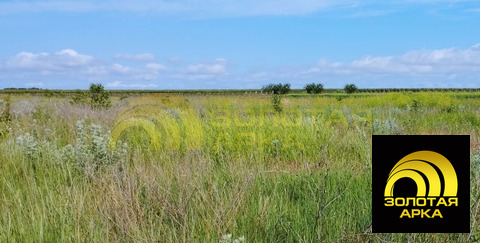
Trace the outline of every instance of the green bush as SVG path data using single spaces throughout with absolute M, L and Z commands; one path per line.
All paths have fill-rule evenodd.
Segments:
M 69 102 L 72 104 L 78 104 L 85 105 L 89 103 L 87 91 L 77 90 L 73 96 L 71 101 Z
M 311 84 L 307 84 L 304 88 L 307 92 L 307 93 L 314 94 L 322 93 L 324 90 L 323 84 L 317 83 L 319 84 L 312 83 Z
M 90 90 L 89 95 L 90 95 L 91 103 L 92 108 L 107 108 L 111 106 L 111 101 L 110 101 L 108 92 L 105 90 L 102 84 L 93 84 L 93 82 L 90 86 Z
M 354 84 L 347 84 L 346 86 L 345 84 L 344 90 L 345 92 L 350 94 L 353 93 L 357 92 L 358 90 L 357 86 Z
M 280 84 L 269 84 L 263 87 L 262 90 L 263 92 L 277 94 L 285 94 L 289 93 L 291 89 L 291 85 L 287 83 L 283 84 L 279 83 Z
M 109 93 L 105 90 L 102 84 L 94 84 L 92 83 L 88 92 L 80 90 L 77 90 L 77 91 L 72 98 L 73 99 L 69 102 L 72 104 L 79 104 L 84 105 L 88 104 L 93 108 L 108 108 L 111 106 L 111 102 L 109 97 Z

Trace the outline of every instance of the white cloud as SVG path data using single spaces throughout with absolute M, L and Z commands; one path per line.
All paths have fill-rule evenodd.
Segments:
M 137 12 L 147 12 L 170 16 L 181 15 L 189 17 L 238 17 L 242 16 L 285 15 L 302 15 L 309 14 L 328 9 L 337 8 L 356 8 L 364 6 L 373 6 L 377 9 L 358 14 L 364 16 L 369 15 L 377 16 L 384 13 L 381 6 L 390 5 L 397 8 L 406 5 L 458 4 L 475 1 L 463 0 L 382 0 L 365 1 L 347 0 L 245 0 L 241 1 L 235 0 L 156 0 L 104 0 L 102 1 L 94 0 L 17 0 L 15 1 L 0 1 L 0 15 L 35 12 L 85 12 L 108 11 Z M 472 12 L 478 12 L 478 9 L 472 8 Z
M 121 65 L 121 64 L 116 63 L 112 65 L 111 68 L 114 72 L 122 74 L 126 74 L 130 72 L 131 70 L 131 68 L 126 66 Z
M 57 11 L 74 12 L 78 12 L 93 11 L 97 9 L 94 3 L 90 1 L 47 1 L 42 0 L 38 1 L 6 1 L 0 2 L 0 14 L 20 13 L 27 12 Z
M 192 65 L 189 65 L 187 68 L 188 71 L 192 73 L 206 73 L 215 74 L 224 73 L 225 71 L 225 66 L 220 64 L 214 64 L 210 65 L 204 64 L 196 64 Z
M 167 69 L 164 65 L 156 63 L 148 63 L 146 66 L 146 68 L 151 70 L 155 72 L 156 73 L 160 72 L 161 71 L 165 71 Z
M 97 76 L 102 75 L 107 75 L 109 73 L 109 69 L 105 66 L 103 65 L 99 65 L 97 66 L 91 66 L 87 67 L 86 74 L 89 75 L 93 75 Z
M 186 70 L 190 73 L 205 74 L 226 74 L 226 64 L 227 64 L 226 60 L 222 58 L 218 58 L 214 63 L 210 64 L 197 64 L 189 65 Z
M 304 15 L 332 9 L 344 9 L 348 8 L 355 9 L 366 6 L 373 9 L 363 12 L 355 13 L 348 17 L 367 17 L 383 15 L 392 12 L 384 8 L 388 5 L 396 9 L 411 5 L 418 6 L 422 5 L 426 6 L 430 6 L 434 4 L 441 5 L 449 4 L 451 5 L 475 1 L 463 0 L 385 0 L 360 1 L 354 0 L 245 0 L 241 1 L 235 0 L 145 0 L 68 0 L 17 0 L 15 1 L 0 1 L 0 15 L 37 12 L 89 12 L 110 11 L 133 12 L 145 12 L 152 13 L 164 16 L 183 16 L 187 18 L 206 18 L 229 17 L 258 16 L 271 16 Z M 478 12 L 478 8 L 472 8 L 470 12 Z
M 475 51 L 480 51 L 480 43 L 478 43 L 474 45 L 469 49 Z
M 16 82 L 22 87 L 33 81 L 46 84 L 42 87 L 49 87 L 49 84 L 64 82 L 80 83 L 84 81 L 101 82 L 108 83 L 110 88 L 142 88 L 169 87 L 173 88 L 195 83 L 197 87 L 203 87 L 257 88 L 269 82 L 292 82 L 293 86 L 297 85 L 302 86 L 307 82 L 324 82 L 327 87 L 331 85 L 338 87 L 348 81 L 363 85 L 363 87 L 397 87 L 401 85 L 405 87 L 447 86 L 454 87 L 479 87 L 478 78 L 480 74 L 480 43 L 467 48 L 448 48 L 433 50 L 413 50 L 400 55 L 382 56 L 366 56 L 347 62 L 340 62 L 321 60 L 317 63 L 302 65 L 285 65 L 274 67 L 252 67 L 249 72 L 249 67 L 244 65 L 239 68 L 233 69 L 225 59 L 221 58 L 211 61 L 193 63 L 185 61 L 168 67 L 157 62 L 124 64 L 106 60 L 101 60 L 88 55 L 80 54 L 73 50 L 67 49 L 52 53 L 38 53 L 22 52 L 10 58 L 0 58 L 0 84 L 4 85 L 8 82 Z
M 128 0 L 111 0 L 101 1 L 87 0 L 83 1 L 75 0 L 67 0 L 63 1 L 55 0 L 40 0 L 24 1 L 16 1 L 0 2 L 0 14 L 6 14 L 30 12 L 45 12 L 49 11 L 66 12 L 116 11 L 147 12 L 153 12 L 170 15 L 181 14 L 200 16 L 215 16 L 219 17 L 224 16 L 247 16 L 270 15 L 291 15 L 306 14 L 310 13 L 333 6 L 355 3 L 353 0 L 342 0 L 338 1 L 330 0 L 278 0 L 274 1 L 268 0 L 246 0 L 242 1 L 230 0 L 185 0 L 175 1 L 165 0 L 161 1 L 143 0 L 138 1 Z
M 108 88 L 154 88 L 159 86 L 155 84 L 150 84 L 134 83 L 128 84 L 121 81 L 113 81 L 115 82 L 107 83 L 106 86 Z
M 135 61 L 144 62 L 151 62 L 155 59 L 153 54 L 148 53 L 138 54 L 133 55 L 131 54 L 119 53 L 115 55 L 116 60 L 117 59 L 122 59 Z
M 64 65 L 71 66 L 80 66 L 88 64 L 93 58 L 90 56 L 78 54 L 75 50 L 69 49 L 65 49 L 61 51 L 54 54 L 59 60 L 57 61 L 60 61 L 64 63 Z
M 227 69 L 227 62 L 224 58 L 219 58 L 211 62 L 190 64 L 181 62 L 171 69 L 162 64 L 154 62 L 150 62 L 145 64 L 135 63 L 129 63 L 132 65 L 127 65 L 117 62 L 109 63 L 109 60 L 102 60 L 88 55 L 80 54 L 76 51 L 72 49 L 65 49 L 60 51 L 52 53 L 43 52 L 39 53 L 21 52 L 14 56 L 3 61 L 0 60 L 0 66 L 2 70 L 2 80 L 12 79 L 25 80 L 40 77 L 44 77 L 41 81 L 48 82 L 48 78 L 52 79 L 77 80 L 102 80 L 107 82 L 110 80 L 122 81 L 147 80 L 205 80 L 214 79 L 220 76 L 228 74 Z M 123 85 L 118 83 L 110 83 L 113 85 Z
M 300 89 L 306 82 L 322 82 L 328 87 L 341 88 L 346 82 L 353 82 L 362 87 L 480 87 L 478 80 L 480 73 L 480 43 L 471 47 L 462 49 L 458 48 L 449 48 L 434 50 L 417 50 L 394 56 L 368 56 L 356 59 L 349 62 L 342 62 L 328 61 L 323 59 L 312 65 L 291 65 L 269 68 L 255 69 L 245 74 L 234 76 L 235 80 L 248 85 L 253 88 L 272 82 L 291 82 L 292 86 Z
M 22 52 L 20 53 L 19 53 L 14 57 L 10 59 L 6 62 L 6 67 L 19 68 L 31 69 L 34 68 L 41 68 L 50 69 L 52 68 L 51 64 L 43 61 L 44 60 L 50 56 L 50 54 L 46 53 L 40 53 L 36 54 L 28 52 Z
M 446 74 L 458 72 L 480 72 L 480 44 L 478 44 L 466 49 L 450 48 L 435 50 L 421 50 L 411 51 L 399 56 L 393 56 L 379 57 L 369 56 L 355 60 L 349 63 L 331 63 L 324 60 L 320 61 L 317 65 L 310 69 L 309 72 L 316 72 L 344 74 L 365 73 L 400 74 L 414 75 L 423 74 Z
M 57 52 L 53 54 L 42 52 L 44 53 L 40 53 L 20 52 L 15 56 L 11 58 L 6 62 L 6 66 L 11 68 L 26 69 L 58 70 L 63 68 L 84 66 L 90 64 L 93 59 L 93 57 L 87 55 L 83 55 L 78 53 L 74 50 L 70 49 L 64 49 L 64 50 Z

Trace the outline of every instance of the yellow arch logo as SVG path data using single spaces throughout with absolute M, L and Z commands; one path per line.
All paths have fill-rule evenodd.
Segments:
M 457 175 L 449 160 L 440 154 L 432 151 L 419 151 L 407 155 L 400 160 L 394 167 L 389 174 L 384 194 L 385 197 L 393 197 L 394 184 L 401 178 L 410 178 L 417 184 L 417 197 L 438 197 L 442 196 L 447 197 L 454 197 L 457 195 L 458 185 Z M 442 183 L 440 176 L 443 178 L 443 196 L 442 193 Z M 427 182 L 428 184 L 428 196 L 427 193 Z
M 138 128 L 146 132 L 149 142 L 150 150 L 155 151 L 163 150 L 168 151 L 193 151 L 202 149 L 203 136 L 202 123 L 195 110 L 186 99 L 176 95 L 164 94 L 157 94 L 143 96 L 129 103 L 121 112 L 117 117 L 111 133 L 110 146 L 111 149 L 115 148 L 120 137 L 124 134 L 133 133 L 133 135 L 139 135 L 131 128 Z

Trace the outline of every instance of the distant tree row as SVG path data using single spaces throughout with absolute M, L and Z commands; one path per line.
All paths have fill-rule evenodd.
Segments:
M 285 94 L 289 93 L 291 89 L 291 85 L 288 83 L 283 84 L 279 83 L 277 84 L 269 84 L 263 87 L 262 90 L 263 92 L 275 94 Z M 305 86 L 304 88 L 308 94 L 318 94 L 323 92 L 324 88 L 323 84 L 319 83 L 311 83 L 306 85 Z M 344 86 L 344 91 L 347 93 L 354 93 L 358 91 L 357 85 L 353 84 L 348 84 Z
M 399 92 L 479 92 L 480 88 L 375 88 L 359 89 L 355 84 L 351 83 L 344 86 L 343 91 L 348 94 L 360 92 L 363 93 L 376 93 Z M 284 84 L 278 83 L 280 84 L 270 84 L 263 87 L 262 90 L 263 92 L 275 94 L 285 94 L 290 92 L 290 84 L 286 83 Z M 325 90 L 323 84 L 319 83 L 311 83 L 304 86 L 304 90 L 310 94 L 316 94 L 323 93 Z
M 370 89 L 363 89 L 359 90 L 359 92 L 366 93 L 377 93 L 398 92 L 479 92 L 480 90 L 479 88 L 374 88 Z
M 16 88 L 13 87 L 9 88 L 4 88 L 4 90 L 41 90 L 41 88 L 34 87 L 30 88 Z

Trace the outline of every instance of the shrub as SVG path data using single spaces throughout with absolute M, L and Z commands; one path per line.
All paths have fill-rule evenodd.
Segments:
M 307 84 L 305 87 L 305 91 L 306 89 L 307 93 L 314 94 L 322 93 L 324 90 L 323 84 L 317 83 L 319 84 L 312 83 L 311 84 Z
M 108 165 L 124 166 L 125 158 L 127 155 L 127 144 L 119 141 L 115 150 L 109 150 L 108 147 L 110 136 L 110 131 L 104 131 L 100 125 L 96 125 L 94 124 L 90 125 L 89 129 L 85 129 L 85 125 L 83 121 L 77 121 L 76 126 L 76 144 L 69 144 L 60 150 L 60 155 L 61 159 L 66 162 L 72 162 L 80 167 L 86 175 L 92 175 L 99 169 Z
M 38 144 L 36 140 L 33 136 L 28 133 L 21 135 L 16 138 L 16 143 L 22 148 L 23 152 L 27 157 L 32 159 L 35 158 L 38 151 Z
M 111 103 L 108 92 L 105 90 L 102 84 L 93 84 L 93 82 L 90 86 L 90 90 L 89 95 L 90 95 L 91 103 L 92 108 L 106 108 L 110 107 Z
M 287 83 L 283 84 L 279 83 L 280 84 L 269 84 L 263 87 L 262 90 L 263 92 L 277 94 L 285 94 L 289 93 L 291 89 L 291 85 Z
M 77 90 L 72 98 L 73 99 L 69 102 L 72 104 L 78 104 L 85 105 L 89 103 L 88 99 L 88 95 L 87 92 L 79 90 Z
M 55 95 L 54 91 L 50 90 L 46 90 L 44 94 L 45 97 L 50 98 L 55 96 Z
M 403 133 L 403 129 L 397 122 L 395 118 L 391 118 L 389 117 L 383 122 L 377 119 L 374 120 L 372 126 L 374 127 L 372 127 L 374 134 L 396 135 L 404 134 Z
M 102 84 L 94 84 L 92 83 L 88 92 L 79 90 L 78 89 L 72 98 L 73 99 L 69 102 L 72 104 L 79 104 L 84 105 L 88 104 L 93 108 L 108 108 L 111 106 L 111 102 L 109 97 L 109 93 L 105 90 Z
M 279 112 L 279 113 L 283 111 L 283 108 L 281 102 L 281 96 L 277 95 L 273 95 L 272 100 L 272 104 L 275 111 Z
M 345 84 L 344 90 L 345 92 L 350 94 L 353 93 L 357 92 L 358 89 L 356 85 L 354 84 L 347 84 L 346 86 Z

